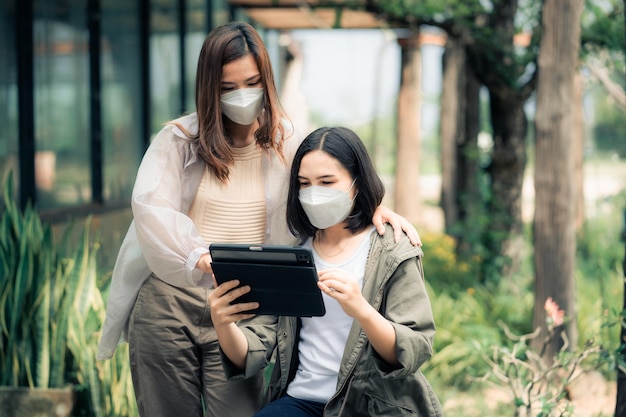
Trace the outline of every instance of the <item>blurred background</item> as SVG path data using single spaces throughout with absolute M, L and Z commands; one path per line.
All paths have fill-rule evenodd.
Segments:
M 510 415 L 523 403 L 524 379 L 506 374 L 508 355 L 522 336 L 539 329 L 541 337 L 523 339 L 525 349 L 538 349 L 543 362 L 532 364 L 531 355 L 511 354 L 522 369 L 551 369 L 580 377 L 537 394 L 528 409 L 556 412 L 565 400 L 574 405 L 574 415 L 618 415 L 621 397 L 624 300 L 623 266 L 626 235 L 626 97 L 624 1 L 612 0 L 424 1 L 179 0 L 1 0 L 0 15 L 0 181 L 13 192 L 0 197 L 3 216 L 10 197 L 22 210 L 32 205 L 40 219 L 60 238 L 71 224 L 89 224 L 97 274 L 96 285 L 105 302 L 115 257 L 132 217 L 129 200 L 139 162 L 153 135 L 169 120 L 194 111 L 196 62 L 204 37 L 214 27 L 235 19 L 250 22 L 262 35 L 271 56 L 283 106 L 301 134 L 326 124 L 353 128 L 365 142 L 387 187 L 385 204 L 413 222 L 423 239 L 424 267 L 438 327 L 435 354 L 424 370 L 451 416 Z M 569 319 L 555 328 L 568 338 L 553 337 L 544 302 L 551 297 Z M 132 391 L 121 409 L 99 392 L 108 409 L 103 415 L 134 415 Z M 555 361 L 561 351 L 585 356 L 585 368 L 575 361 Z M 94 413 L 88 404 L 81 406 L 85 416 Z M 539 345 L 549 336 L 547 351 Z M 122 355 L 115 366 L 126 366 Z

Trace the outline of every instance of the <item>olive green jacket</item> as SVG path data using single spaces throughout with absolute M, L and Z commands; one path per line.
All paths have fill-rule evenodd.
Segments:
M 396 244 L 390 226 L 383 236 L 373 233 L 366 267 L 362 292 L 366 299 L 394 326 L 396 334 L 396 350 L 399 366 L 390 366 L 374 351 L 361 327 L 354 321 L 348 337 L 340 367 L 336 392 L 325 407 L 324 416 L 443 416 L 441 406 L 430 385 L 420 370 L 420 366 L 431 357 L 435 330 L 434 318 L 424 282 L 421 258 L 423 254 L 420 248 L 412 246 L 406 237 Z M 234 378 L 251 376 L 270 363 L 274 349 L 276 362 L 269 382 L 267 395 L 269 400 L 274 400 L 285 394 L 288 384 L 297 369 L 299 319 L 292 317 L 260 316 L 240 324 L 249 344 L 245 370 L 237 369 L 222 355 L 227 375 Z

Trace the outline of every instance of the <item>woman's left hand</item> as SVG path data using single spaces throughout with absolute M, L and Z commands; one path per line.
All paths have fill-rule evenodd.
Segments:
M 355 276 L 348 272 L 338 268 L 329 268 L 318 272 L 319 281 L 318 282 L 318 287 L 329 296 L 338 301 L 345 313 L 350 316 L 356 319 L 361 314 L 365 311 L 364 307 L 369 307 L 369 304 L 362 295 L 360 286 Z
M 384 206 L 380 205 L 376 210 L 372 219 L 372 222 L 380 235 L 384 234 L 385 229 L 384 224 L 389 223 L 392 227 L 394 231 L 394 238 L 397 243 L 399 241 L 403 232 L 407 235 L 410 241 L 414 245 L 421 246 L 422 242 L 416 229 L 407 219 Z

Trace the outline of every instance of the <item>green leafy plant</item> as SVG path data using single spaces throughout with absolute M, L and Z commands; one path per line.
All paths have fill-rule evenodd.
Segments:
M 451 388 L 464 392 L 477 389 L 476 378 L 486 373 L 489 368 L 476 348 L 475 343 L 485 346 L 494 346 L 506 343 L 505 337 L 499 327 L 494 324 L 498 319 L 506 322 L 516 332 L 524 333 L 532 327 L 527 324 L 532 318 L 532 296 L 527 278 L 521 279 L 502 280 L 497 283 L 483 284 L 479 272 L 481 259 L 478 255 L 469 259 L 457 256 L 454 237 L 441 233 L 426 232 L 420 234 L 425 247 L 424 266 L 425 277 L 437 326 L 434 347 L 434 356 L 424 365 L 424 371 L 444 400 L 455 397 Z
M 35 209 L 30 204 L 21 212 L 13 199 L 12 180 L 10 175 L 5 190 L 5 208 L 0 221 L 0 327 L 0 359 L 3 371 L 0 375 L 0 385 L 46 388 L 60 388 L 68 385 L 68 372 L 71 365 L 71 356 L 67 338 L 76 317 L 85 314 L 87 307 L 85 303 L 86 293 L 93 286 L 91 281 L 96 277 L 89 273 L 89 264 L 94 261 L 95 251 L 91 251 L 83 245 L 74 253 L 66 255 L 58 253 L 51 227 L 42 223 Z M 87 233 L 82 239 L 88 243 L 89 238 Z M 69 232 L 62 239 L 68 239 Z
M 59 241 L 55 241 L 51 226 L 42 222 L 36 210 L 29 204 L 22 212 L 14 200 L 11 174 L 4 188 L 5 205 L 0 218 L 0 386 L 38 388 L 62 388 L 71 386 L 76 395 L 73 416 L 116 417 L 138 415 L 131 382 L 127 350 L 120 348 L 110 361 L 96 362 L 96 351 L 105 314 L 104 292 L 108 292 L 109 281 L 103 290 L 98 287 L 96 260 L 99 244 L 93 242 L 90 234 L 91 216 L 87 218 L 83 231 L 73 245 L 72 221 L 65 229 Z
M 85 395 L 80 398 L 85 404 L 80 404 L 81 408 L 89 410 L 80 415 L 99 417 L 132 417 L 138 414 L 131 377 L 127 344 L 119 346 L 111 359 L 104 361 L 96 361 L 96 355 L 102 326 L 104 322 L 106 310 L 104 301 L 111 283 L 107 281 L 103 290 L 94 292 L 91 297 L 90 307 L 87 314 L 80 318 L 80 323 L 73 327 L 77 330 L 69 335 L 73 351 L 79 365 L 76 377 L 78 383 L 85 388 Z
M 484 353 L 484 359 L 490 366 L 490 371 L 481 379 L 497 386 L 506 386 L 512 395 L 513 401 L 514 415 L 530 417 L 571 416 L 574 410 L 567 396 L 569 385 L 588 367 L 599 367 L 603 362 L 608 360 L 611 354 L 590 339 L 581 349 L 572 349 L 565 333 L 556 331 L 566 320 L 564 313 L 552 299 L 548 298 L 545 303 L 547 333 L 538 351 L 533 349 L 531 341 L 540 336 L 541 328 L 537 328 L 534 332 L 520 336 L 513 335 L 504 323 L 499 323 L 509 340 L 513 342 L 512 347 L 504 346 L 494 346 L 490 348 L 491 353 Z M 556 336 L 562 339 L 562 348 L 552 358 L 545 354 L 545 349 Z M 596 361 L 589 361 L 593 357 Z

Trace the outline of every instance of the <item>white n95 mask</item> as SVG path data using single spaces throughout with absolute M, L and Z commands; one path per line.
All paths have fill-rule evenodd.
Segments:
M 244 88 L 222 94 L 220 99 L 221 103 L 222 113 L 232 121 L 241 125 L 250 125 L 256 120 L 262 108 L 264 92 L 264 88 Z
M 310 186 L 299 191 L 299 200 L 308 218 L 312 225 L 319 229 L 325 229 L 335 225 L 344 221 L 349 215 L 353 205 L 353 201 L 349 196 L 350 190 L 354 184 L 354 181 L 349 190 L 345 191 L 321 186 Z

